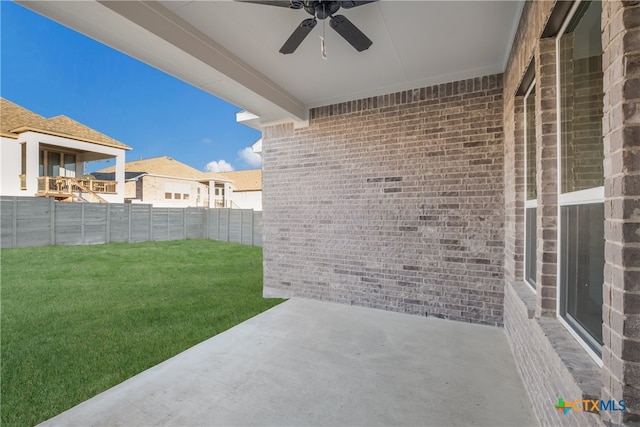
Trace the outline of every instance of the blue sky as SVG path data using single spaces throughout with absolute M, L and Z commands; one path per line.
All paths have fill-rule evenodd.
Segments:
M 65 115 L 132 147 L 126 155 L 127 161 L 166 155 L 201 170 L 223 161 L 236 170 L 259 168 L 252 157 L 240 153 L 260 137 L 260 132 L 235 122 L 235 115 L 240 109 L 207 93 L 11 2 L 1 0 L 0 47 L 0 95 L 9 100 L 47 118 Z M 99 169 L 111 163 L 96 162 L 89 165 L 89 171 Z

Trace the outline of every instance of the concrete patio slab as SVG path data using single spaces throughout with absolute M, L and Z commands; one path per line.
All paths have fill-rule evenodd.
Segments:
M 302 299 L 292 299 L 196 346 L 116 386 L 45 422 L 41 426 L 197 425 L 360 426 L 366 425 L 487 426 L 528 426 L 537 424 L 502 329 Z

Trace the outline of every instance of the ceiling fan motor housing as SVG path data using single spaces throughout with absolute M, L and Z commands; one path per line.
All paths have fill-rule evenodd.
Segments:
M 332 15 L 339 10 L 341 6 L 339 1 L 320 1 L 316 0 L 314 1 L 304 1 L 304 8 L 306 12 L 314 16 L 318 19 L 323 20 Z

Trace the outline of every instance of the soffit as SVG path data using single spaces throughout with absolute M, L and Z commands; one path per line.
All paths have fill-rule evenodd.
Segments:
M 282 55 L 277 51 L 297 25 L 309 16 L 303 11 L 230 1 L 72 2 L 18 1 L 23 5 L 213 94 L 259 116 L 262 123 L 291 119 L 305 120 L 308 108 L 408 89 L 503 72 L 523 5 L 522 1 L 382 1 L 339 12 L 356 24 L 374 43 L 368 50 L 358 53 L 327 25 L 325 32 L 328 60 L 321 59 L 319 37 L 323 32 L 321 20 L 293 55 Z

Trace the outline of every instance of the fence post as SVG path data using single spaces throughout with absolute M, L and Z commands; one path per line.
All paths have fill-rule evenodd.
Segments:
M 85 203 L 81 203 L 81 240 L 84 245 L 85 243 Z
M 109 202 L 106 207 L 106 213 L 105 234 L 105 243 L 109 243 L 110 241 L 110 230 L 111 210 L 111 205 Z
M 153 241 L 153 212 L 152 205 L 147 205 L 149 209 L 149 241 Z
M 183 212 L 183 239 L 186 240 L 187 238 L 187 225 L 188 213 L 189 207 L 187 207 Z
M 56 215 L 55 211 L 56 209 L 55 199 L 54 198 L 50 198 L 50 241 L 51 245 L 55 245 L 56 243 L 55 217 Z
M 132 241 L 132 230 L 131 226 L 132 220 L 132 204 L 130 203 L 126 206 L 128 206 L 127 212 L 128 226 L 128 242 L 131 243 Z
M 220 210 L 216 209 L 213 210 L 216 212 L 215 220 L 216 234 L 216 240 L 222 240 L 220 236 L 221 218 L 220 214 Z
M 252 208 L 251 213 L 251 245 L 254 246 L 255 246 L 254 235 L 255 237 L 255 212 Z
M 13 200 L 13 204 L 12 209 L 13 207 L 12 229 L 12 247 L 17 247 L 17 222 L 18 208 L 17 210 L 18 198 L 14 196 Z
M 209 220 L 208 211 L 206 208 L 202 208 L 203 215 L 202 234 L 202 238 L 205 239 L 209 239 L 209 235 L 208 230 Z

